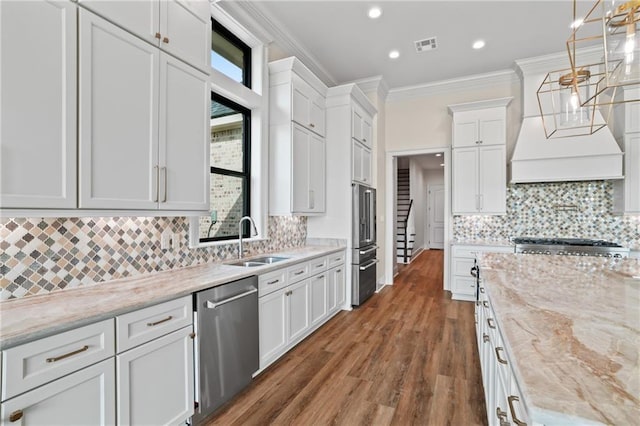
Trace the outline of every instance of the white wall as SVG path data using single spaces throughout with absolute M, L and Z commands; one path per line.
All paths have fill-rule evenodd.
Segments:
M 414 221 L 413 222 L 414 227 L 413 232 L 415 233 L 414 240 L 413 253 L 417 253 L 424 248 L 425 237 L 424 232 L 426 219 L 425 214 L 427 206 L 426 201 L 426 191 L 424 171 L 418 162 L 410 158 L 409 161 L 410 188 L 410 198 L 414 200 L 412 208 Z

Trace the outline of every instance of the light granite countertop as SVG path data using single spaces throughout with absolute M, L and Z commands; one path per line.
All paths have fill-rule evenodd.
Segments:
M 8 300 L 0 302 L 0 350 L 36 339 L 116 316 L 120 314 L 173 299 L 249 276 L 261 274 L 297 263 L 343 250 L 345 247 L 327 246 L 305 246 L 270 254 L 290 258 L 274 264 L 257 267 L 248 267 L 234 266 L 223 263 L 213 263 L 193 266 L 88 285 L 77 288 L 17 299 Z M 261 257 L 268 254 L 262 254 L 254 257 Z
M 505 340 L 506 348 L 512 360 L 512 366 L 530 413 L 531 420 L 544 424 L 586 424 L 590 422 L 621 425 L 637 424 L 640 417 L 640 260 L 632 259 L 618 260 L 590 257 L 499 254 L 485 254 L 480 257 L 481 276 L 495 312 L 496 320 Z
M 480 239 L 469 239 L 465 240 L 460 239 L 451 241 L 451 245 L 459 245 L 482 246 L 505 247 L 514 247 L 514 243 L 507 239 L 494 240 Z

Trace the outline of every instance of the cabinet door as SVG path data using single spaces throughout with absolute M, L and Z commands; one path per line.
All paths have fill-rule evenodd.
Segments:
M 319 275 L 315 276 L 310 279 L 310 306 L 311 324 L 312 326 L 322 322 L 322 320 L 328 315 L 328 285 L 327 272 Z
M 292 343 L 296 341 L 306 333 L 310 326 L 310 312 L 309 279 L 288 287 L 288 324 L 288 343 Z
M 493 145 L 506 144 L 506 138 L 505 134 L 506 126 L 504 118 L 494 118 L 490 119 L 488 118 L 479 120 L 479 131 L 478 138 L 482 145 Z
M 467 120 L 458 122 L 454 122 L 453 131 L 453 140 L 452 144 L 453 148 L 468 147 L 476 146 L 478 141 L 478 120 Z
M 352 180 L 355 182 L 363 182 L 363 168 L 362 170 L 363 163 L 364 147 L 360 143 L 353 139 L 352 140 Z
M 309 179 L 310 175 L 308 164 L 310 153 L 310 132 L 306 129 L 296 124 L 292 124 L 292 180 L 291 204 L 293 212 L 309 212 L 311 204 L 310 183 Z
M 335 270 L 335 282 L 336 304 L 336 309 L 342 309 L 346 302 L 346 275 L 345 265 L 342 265 Z
M 193 340 L 190 336 L 192 328 L 189 326 L 125 352 L 117 356 L 118 391 L 117 396 L 117 417 L 119 425 L 155 425 L 184 423 L 193 413 L 194 389 Z
M 160 91 L 159 170 L 160 174 L 159 191 L 159 208 L 167 210 L 209 210 L 209 110 L 210 94 L 207 76 L 165 53 L 161 53 L 160 77 L 161 87 Z
M 311 128 L 313 131 L 321 136 L 325 136 L 325 98 L 319 93 L 314 91 L 314 93 L 311 99 L 309 116 L 310 115 Z
M 0 208 L 76 208 L 76 19 L 77 7 L 71 2 L 27 1 L 1 1 L 0 6 L 0 151 Z
M 363 115 L 362 111 L 358 108 L 354 107 L 352 113 L 352 137 L 358 141 L 362 141 L 363 135 L 362 129 L 363 127 Z
M 211 36 L 211 16 L 208 1 L 165 0 L 160 2 L 160 18 L 161 48 L 199 69 L 208 73 L 210 68 Z
M 506 148 L 503 144 L 497 146 L 481 147 L 479 151 L 479 204 L 480 212 L 485 213 L 506 213 Z
M 454 214 L 474 213 L 478 211 L 478 152 L 478 148 L 461 148 L 459 149 L 453 149 L 452 194 L 452 210 Z
M 150 43 L 158 46 L 161 41 L 155 36 L 159 31 L 159 0 L 114 1 L 112 0 L 78 0 L 81 5 L 90 10 Z
M 366 115 L 364 115 L 362 121 L 362 141 L 367 147 L 371 148 L 373 142 L 372 123 L 372 119 Z
M 336 270 L 339 268 L 330 269 L 327 273 L 327 310 L 329 314 L 333 313 L 337 309 L 336 288 Z
M 275 358 L 284 352 L 287 344 L 288 319 L 287 306 L 289 296 L 287 295 L 288 289 L 283 289 L 258 299 L 259 315 L 259 327 L 260 367 L 263 368 L 267 366 L 271 360 Z
M 325 173 L 326 169 L 325 162 L 325 139 L 311 133 L 309 141 L 309 155 L 308 159 L 309 185 L 309 212 L 320 213 L 325 211 Z
M 315 124 L 311 122 L 311 118 L 310 114 L 313 94 L 313 89 L 305 82 L 301 78 L 294 74 L 292 78 L 292 112 L 291 116 L 293 121 L 306 128 L 310 129 L 312 123 L 315 128 Z
M 362 172 L 362 182 L 368 185 L 372 185 L 372 158 L 371 151 L 365 147 L 362 151 L 362 164 L 361 168 Z
M 79 112 L 80 129 L 79 152 L 79 204 L 80 208 L 133 209 L 156 209 L 158 198 L 157 190 L 158 172 L 158 60 L 159 53 L 158 49 L 87 11 L 80 9 L 79 48 L 80 79 L 79 88 L 80 103 Z
M 114 359 L 111 358 L 49 383 L 4 402 L 0 406 L 0 426 L 17 424 L 10 421 L 10 416 L 14 413 L 22 411 L 22 418 L 19 424 L 26 425 L 115 425 L 115 374 Z

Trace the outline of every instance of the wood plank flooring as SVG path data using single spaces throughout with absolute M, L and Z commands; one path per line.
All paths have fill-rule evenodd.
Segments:
M 397 276 L 394 285 L 386 287 L 359 308 L 339 314 L 256 378 L 248 388 L 221 409 L 208 421 L 206 425 L 388 425 L 486 425 L 485 409 L 478 356 L 475 342 L 473 303 L 452 301 L 449 293 L 442 290 L 443 251 L 432 250 L 424 252 Z

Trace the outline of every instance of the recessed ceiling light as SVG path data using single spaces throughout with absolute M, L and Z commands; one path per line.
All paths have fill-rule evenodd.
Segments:
M 442 153 L 436 153 L 435 156 L 437 157 L 441 157 L 442 155 Z
M 485 46 L 485 42 L 482 40 L 478 40 L 474 42 L 472 46 L 475 49 L 480 49 L 484 47 Z
M 380 17 L 382 13 L 381 9 L 378 7 L 373 7 L 369 9 L 368 14 L 369 18 L 374 19 L 376 19 Z
M 441 167 L 445 167 L 443 166 L 446 164 L 442 163 L 440 165 Z
M 389 58 L 393 59 L 397 59 L 400 55 L 399 51 L 397 50 L 393 50 L 389 52 Z

